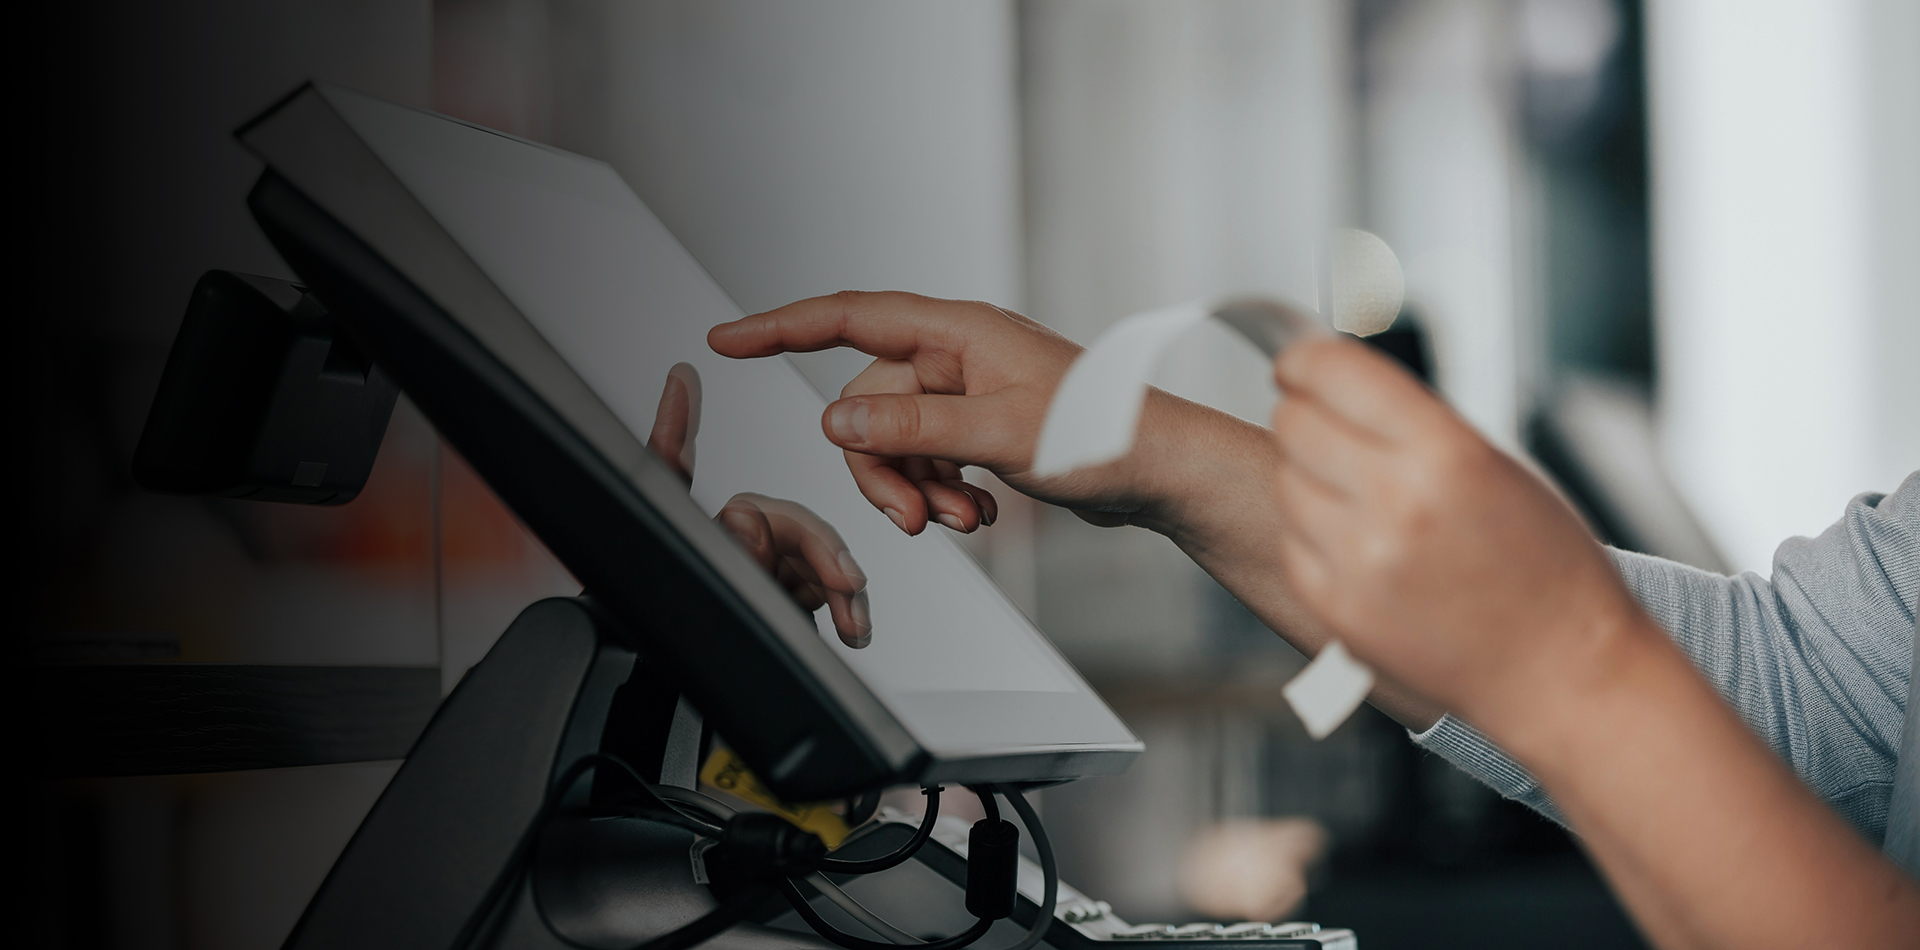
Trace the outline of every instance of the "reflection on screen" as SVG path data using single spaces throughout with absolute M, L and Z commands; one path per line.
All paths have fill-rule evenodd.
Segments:
M 777 580 L 801 609 L 814 614 L 825 606 L 833 631 L 850 648 L 863 649 L 871 643 L 871 616 L 865 573 L 840 534 L 817 513 L 795 501 L 745 491 L 730 498 L 714 518 L 761 567 Z M 690 487 L 693 479 L 704 389 L 696 368 L 683 361 L 674 365 L 667 374 L 646 446 Z
M 690 478 L 692 496 L 710 516 L 743 498 L 762 510 L 788 503 L 840 541 L 867 578 L 860 619 L 850 597 L 835 610 L 832 591 L 806 575 L 806 558 L 773 569 L 803 606 L 812 605 L 822 638 L 930 749 L 993 744 L 1132 742 L 1132 738 L 953 540 L 936 528 L 909 539 L 862 497 L 819 425 L 824 401 L 785 358 L 734 362 L 710 352 L 705 330 L 742 314 L 608 166 L 374 103 L 347 116 L 410 190 L 633 433 L 654 438 L 656 452 Z M 696 420 L 681 442 L 663 448 L 656 433 L 676 373 L 699 397 L 685 408 Z M 836 633 L 836 617 L 870 622 L 871 643 Z M 1004 702 L 981 702 L 981 691 L 1000 693 Z M 446 136 L 465 136 L 451 149 Z

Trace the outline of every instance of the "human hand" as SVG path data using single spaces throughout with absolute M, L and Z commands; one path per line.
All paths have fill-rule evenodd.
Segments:
M 846 460 L 862 493 L 908 534 L 919 534 L 931 519 L 963 533 L 994 522 L 998 507 L 990 493 L 961 479 L 960 466 L 975 465 L 991 470 L 1011 486 L 1038 499 L 1082 511 L 1129 511 L 1142 506 L 1140 465 L 1123 462 L 1048 480 L 1029 475 L 1034 447 L 1053 391 L 1082 348 L 1032 320 L 985 303 L 934 299 L 906 293 L 843 293 L 801 301 L 713 328 L 707 338 L 715 352 L 737 359 L 848 346 L 878 358 L 822 414 L 826 437 L 846 451 Z
M 776 578 L 805 611 L 811 613 L 823 605 L 828 605 L 835 629 L 843 643 L 858 650 L 871 643 L 872 628 L 866 577 L 836 530 L 811 510 L 795 502 L 752 493 L 740 493 L 732 497 L 716 518 L 758 562 Z
M 1397 368 L 1349 341 L 1298 343 L 1275 362 L 1284 397 L 1272 421 L 1282 457 L 1275 480 L 1281 569 L 1301 602 L 1375 667 L 1461 714 L 1524 763 L 1560 807 L 1652 944 L 1666 947 L 1910 946 L 1920 929 L 1920 889 L 1814 794 L 1752 731 L 1632 598 L 1595 541 L 1548 487 L 1490 444 Z
M 1283 571 L 1300 601 L 1378 670 L 1477 721 L 1529 707 L 1531 701 L 1515 694 L 1554 683 L 1559 672 L 1599 660 L 1613 634 L 1634 628 L 1639 612 L 1603 553 L 1574 513 L 1543 483 L 1485 439 L 1399 367 L 1353 340 L 1323 339 L 1301 342 L 1279 356 L 1275 370 L 1284 397 L 1272 415 L 1281 457 L 1273 487 L 1283 529 L 1278 540 Z
M 804 611 L 811 613 L 823 605 L 828 606 L 837 634 L 850 648 L 863 648 L 871 642 L 871 622 L 865 576 L 842 538 L 832 526 L 802 504 L 752 493 L 739 493 L 725 505 L 715 519 L 735 537 L 753 558 L 778 580 Z M 647 446 L 690 486 L 692 482 L 702 393 L 699 375 L 692 365 L 682 362 L 670 369 Z

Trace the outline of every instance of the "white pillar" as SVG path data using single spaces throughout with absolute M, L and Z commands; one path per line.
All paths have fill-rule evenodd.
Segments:
M 1515 449 L 1523 399 L 1522 316 L 1518 287 L 1525 269 L 1515 225 L 1522 215 L 1516 204 L 1521 163 L 1513 113 L 1513 86 L 1507 50 L 1508 5 L 1498 0 L 1434 0 L 1399 5 L 1375 32 L 1365 53 L 1368 84 L 1366 147 L 1368 224 L 1394 248 L 1406 270 L 1408 306 L 1425 320 L 1434 346 L 1436 384 L 1452 405 L 1494 442 Z
M 1909 381 L 1920 358 L 1914 339 L 1914 294 L 1890 280 L 1914 267 L 1910 249 L 1904 262 L 1882 252 L 1881 244 L 1913 233 L 1912 164 L 1897 172 L 1876 162 L 1876 109 L 1895 130 L 1905 121 L 1907 149 L 1920 100 L 1910 89 L 1918 35 L 1874 37 L 1877 19 L 1913 20 L 1911 4 L 1870 0 L 1658 0 L 1648 5 L 1658 383 L 1665 446 L 1677 484 L 1736 569 L 1767 571 L 1774 548 L 1788 536 L 1816 533 L 1838 518 L 1849 496 L 1868 489 L 1889 490 L 1912 458 L 1920 412 Z M 1903 119 L 1876 84 L 1876 70 L 1907 73 Z M 1905 181 L 1903 198 L 1878 186 Z M 1904 335 L 1905 355 L 1887 352 Z M 1903 384 L 1906 405 L 1889 404 Z

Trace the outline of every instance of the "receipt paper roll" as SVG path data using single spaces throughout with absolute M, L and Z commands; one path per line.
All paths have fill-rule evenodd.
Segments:
M 1114 324 L 1070 367 L 1049 408 L 1035 454 L 1033 473 L 1044 478 L 1117 460 L 1131 451 L 1150 379 L 1166 349 L 1192 326 L 1212 316 L 1236 330 L 1271 358 L 1302 336 L 1327 332 L 1316 319 L 1295 308 L 1276 301 L 1250 298 L 1213 302 L 1195 302 L 1137 314 Z M 1282 693 L 1314 739 L 1322 739 L 1346 720 L 1372 690 L 1373 673 L 1333 640 L 1284 688 Z

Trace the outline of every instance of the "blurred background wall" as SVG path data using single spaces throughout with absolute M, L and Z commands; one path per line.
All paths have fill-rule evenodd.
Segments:
M 228 133 L 307 76 L 332 80 L 610 161 L 745 309 L 847 288 L 895 288 L 1000 302 L 1086 342 L 1126 313 L 1205 295 L 1257 292 L 1313 303 L 1315 252 L 1329 227 L 1364 226 L 1386 239 L 1407 267 L 1408 301 L 1389 343 L 1493 441 L 1538 458 L 1572 493 L 1603 540 L 1716 569 L 1761 569 L 1782 537 L 1820 530 L 1855 491 L 1886 490 L 1920 464 L 1920 312 L 1901 276 L 1920 255 L 1920 22 L 1903 0 L 1704 2 L 1609 0 L 978 0 L 974 2 L 497 0 L 240 4 L 201 0 L 162 8 L 106 1 L 36 12 L 8 41 L 33 175 L 12 195 L 30 281 L 13 321 L 21 339 L 22 567 L 13 578 L 30 610 L 13 655 L 60 663 L 90 657 L 434 668 L 447 691 L 527 602 L 578 588 L 403 399 L 365 495 L 337 510 L 164 498 L 134 488 L 127 465 L 193 279 L 213 266 L 288 277 L 240 204 L 256 170 Z M 1149 744 L 1130 774 L 1047 791 L 1043 804 L 1068 879 L 1137 921 L 1198 915 L 1178 868 L 1195 838 L 1231 819 L 1279 822 L 1325 842 L 1287 860 L 1307 896 L 1291 913 L 1358 928 L 1369 946 L 1622 946 L 1634 939 L 1610 897 L 1564 833 L 1412 748 L 1401 729 L 1369 710 L 1315 744 L 1277 701 L 1277 686 L 1304 662 L 1162 539 L 1135 529 L 1101 530 L 1002 493 L 1003 520 L 968 543 L 983 563 Z M 392 762 L 250 772 L 36 783 L 32 851 L 45 866 L 33 931 L 44 946 L 275 946 L 394 767 Z M 1171 390 L 1259 420 L 1274 398 L 1261 360 L 1210 329 L 1183 341 L 1157 380 Z M 813 383 L 831 395 L 864 364 L 846 353 L 799 358 Z
M 1856 0 L 1837 4 L 1652 2 L 1649 25 L 1656 180 L 1655 200 L 1663 436 L 1676 478 L 1734 567 L 1764 572 L 1781 537 L 1818 532 L 1853 493 L 1889 489 L 1920 464 L 1920 377 L 1911 354 L 1920 352 L 1920 304 L 1907 277 L 1920 254 L 1914 169 L 1920 162 L 1920 7 L 1895 0 Z
M 435 436 L 403 400 L 361 501 L 335 510 L 213 502 L 148 495 L 132 486 L 129 462 L 189 291 L 210 266 L 291 277 L 253 226 L 242 202 L 256 170 L 229 131 L 308 75 L 329 75 L 417 106 L 429 101 L 432 16 L 428 3 L 205 2 L 176 6 L 99 2 L 21 10 L 6 39 L 18 177 L 7 198 L 19 296 L 8 309 L 16 393 L 10 418 L 20 436 L 10 589 L 27 618 L 6 624 L 14 661 L 148 657 L 255 663 L 432 666 L 438 662 L 432 506 Z M 25 917 L 12 938 L 33 946 L 271 946 L 279 941 L 394 768 L 391 762 L 248 773 L 108 779 L 31 787 L 21 846 Z M 31 691 L 9 690 L 11 702 L 28 704 Z

